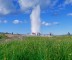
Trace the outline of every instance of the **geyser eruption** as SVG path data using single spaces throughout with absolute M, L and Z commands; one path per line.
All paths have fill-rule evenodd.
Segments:
M 36 33 L 34 34 L 40 33 L 40 5 L 38 5 L 34 7 L 30 16 L 31 22 L 31 29 L 32 33 Z

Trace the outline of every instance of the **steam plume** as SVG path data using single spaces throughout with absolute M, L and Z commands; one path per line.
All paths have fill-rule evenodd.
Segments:
M 32 11 L 31 16 L 30 14 L 31 24 L 31 29 L 32 33 L 39 33 L 40 31 L 40 6 L 38 4 L 37 7 L 36 5 Z

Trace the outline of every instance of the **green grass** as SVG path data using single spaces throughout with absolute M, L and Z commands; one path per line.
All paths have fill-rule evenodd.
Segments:
M 26 37 L 22 40 L 17 40 L 7 41 L 3 41 L 1 42 L 0 40 L 0 60 L 72 60 L 72 36 L 63 36 L 59 37 L 49 37 L 51 38 L 47 37 Z

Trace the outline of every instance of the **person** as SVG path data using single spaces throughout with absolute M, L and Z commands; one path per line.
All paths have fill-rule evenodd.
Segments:
M 67 35 L 70 35 L 70 33 L 69 31 Z
M 13 31 L 12 34 L 13 36 Z

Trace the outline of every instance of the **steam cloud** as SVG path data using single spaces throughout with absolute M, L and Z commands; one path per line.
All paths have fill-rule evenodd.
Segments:
M 30 14 L 31 24 L 31 29 L 32 33 L 39 33 L 40 31 L 40 5 L 37 5 L 37 7 L 36 5 L 32 11 L 31 16 Z
M 56 5 L 58 1 L 59 0 L 0 0 L 0 15 L 4 15 L 16 13 L 18 12 L 18 13 L 20 12 L 24 12 L 30 9 L 33 9 L 31 15 L 30 14 L 31 24 L 31 29 L 32 33 L 39 33 L 40 31 L 40 24 L 41 26 L 40 21 L 40 10 L 45 8 L 46 6 L 46 8 L 52 6 L 52 7 Z M 67 1 L 69 0 L 64 0 Z M 72 2 L 71 1 L 71 3 L 72 3 Z M 69 3 L 68 2 L 68 4 L 69 4 Z M 47 25 L 48 25 L 48 24 L 47 23 Z

